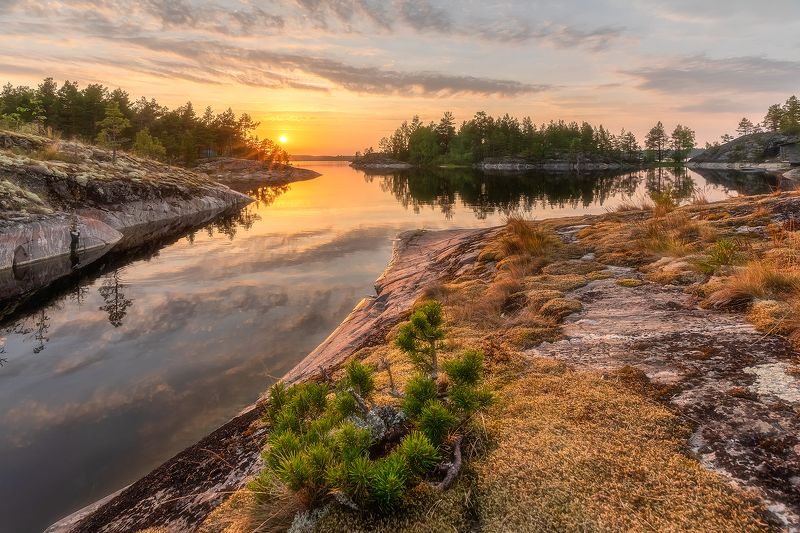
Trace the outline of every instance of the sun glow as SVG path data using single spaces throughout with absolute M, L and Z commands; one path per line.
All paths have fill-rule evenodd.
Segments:
M 280 135 L 279 138 L 280 143 L 284 144 L 288 142 L 288 137 L 285 135 Z

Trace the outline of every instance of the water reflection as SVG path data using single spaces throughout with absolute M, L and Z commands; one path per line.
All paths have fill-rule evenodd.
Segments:
M 472 169 L 437 169 L 401 171 L 381 174 L 373 171 L 363 174 L 368 183 L 378 181 L 382 190 L 393 195 L 401 205 L 417 214 L 426 206 L 437 208 L 450 221 L 459 206 L 471 209 L 477 219 L 482 220 L 493 214 L 507 214 L 520 211 L 528 213 L 548 209 L 568 209 L 577 210 L 595 205 L 605 206 L 615 199 L 647 195 L 653 192 L 661 192 L 669 188 L 679 200 L 690 200 L 699 188 L 696 173 L 686 168 L 662 168 L 644 170 L 597 173 L 581 175 L 530 173 L 517 173 L 488 175 Z M 763 192 L 769 181 L 765 176 L 751 176 L 747 179 L 725 179 L 723 174 L 716 174 L 714 183 L 738 192 Z
M 121 272 L 119 269 L 106 276 L 98 290 L 98 292 L 104 301 L 104 305 L 98 308 L 107 313 L 109 323 L 116 328 L 120 327 L 129 309 L 133 304 L 133 299 L 127 298 L 124 291 L 126 287 L 121 278 Z
M 256 201 L 246 208 L 169 237 L 109 255 L 43 291 L 0 305 L 0 354 L 0 516 L 11 531 L 40 530 L 59 517 L 129 483 L 230 418 L 325 338 L 363 296 L 372 293 L 372 283 L 390 258 L 392 238 L 400 231 L 419 228 L 478 227 L 502 223 L 504 214 L 520 210 L 539 218 L 603 212 L 628 199 L 668 185 L 688 196 L 695 187 L 709 187 L 709 200 L 724 198 L 739 189 L 753 186 L 750 180 L 711 181 L 694 172 L 655 171 L 586 176 L 507 175 L 487 176 L 467 170 L 366 175 L 344 166 L 311 166 L 324 174 L 320 179 L 277 187 L 261 187 L 248 192 Z

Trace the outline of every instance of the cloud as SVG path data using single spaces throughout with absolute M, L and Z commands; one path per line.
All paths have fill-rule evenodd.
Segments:
M 293 4 L 299 8 L 306 18 L 315 22 L 318 28 L 356 33 L 368 33 L 376 29 L 391 31 L 408 29 L 417 33 L 434 35 L 439 37 L 478 38 L 491 42 L 520 44 L 533 41 L 543 42 L 561 48 L 584 47 L 595 51 L 603 49 L 624 36 L 626 29 L 621 26 L 604 26 L 587 29 L 548 18 L 542 6 L 531 6 L 529 2 L 507 2 L 500 6 L 472 5 L 468 2 L 447 0 L 402 0 L 384 1 L 354 0 L 293 0 Z M 532 20 L 533 12 L 537 17 Z
M 667 94 L 749 93 L 788 92 L 795 90 L 800 82 L 800 61 L 776 60 L 763 57 L 750 56 L 720 59 L 714 59 L 704 56 L 694 56 L 668 62 L 661 65 L 650 66 L 621 71 L 640 80 L 638 87 L 644 90 Z
M 695 113 L 740 113 L 748 107 L 743 103 L 721 98 L 705 99 L 696 103 L 687 104 L 677 107 L 676 110 L 680 112 Z
M 310 85 L 317 90 L 325 89 L 306 80 L 297 79 L 295 73 L 305 73 L 351 91 L 378 94 L 419 94 L 444 96 L 463 94 L 514 96 L 545 91 L 551 89 L 548 85 L 482 77 L 444 74 L 439 72 L 390 70 L 372 66 L 355 66 L 333 59 L 296 53 L 285 53 L 266 50 L 244 48 L 219 42 L 197 41 L 181 41 L 140 37 L 124 39 L 129 43 L 154 52 L 160 52 L 178 56 L 192 63 L 192 68 L 206 69 L 213 68 L 227 78 L 250 85 L 270 87 L 305 87 Z M 146 68 L 140 65 L 136 68 Z

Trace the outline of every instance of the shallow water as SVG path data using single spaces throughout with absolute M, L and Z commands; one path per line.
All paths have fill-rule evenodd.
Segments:
M 324 173 L 315 180 L 249 192 L 259 200 L 234 217 L 225 218 L 157 249 L 105 261 L 80 278 L 38 295 L 23 313 L 5 320 L 0 336 L 0 531 L 37 531 L 74 510 L 128 484 L 231 418 L 326 337 L 362 297 L 372 293 L 372 283 L 389 261 L 392 239 L 402 230 L 422 228 L 479 227 L 500 224 L 508 212 L 521 211 L 530 217 L 542 218 L 604 212 L 630 199 L 639 200 L 650 190 L 671 186 L 686 197 L 699 189 L 710 201 L 741 193 L 767 192 L 768 186 L 762 177 L 714 173 L 707 180 L 692 171 L 677 175 L 665 170 L 599 177 L 485 176 L 462 170 L 368 176 L 341 163 L 297 163 Z

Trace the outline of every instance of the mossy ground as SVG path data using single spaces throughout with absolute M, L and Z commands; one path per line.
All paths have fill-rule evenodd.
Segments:
M 686 452 L 690 426 L 662 402 L 663 389 L 651 384 L 641 372 L 629 368 L 610 374 L 574 369 L 553 360 L 529 357 L 525 349 L 560 338 L 561 320 L 580 309 L 580 303 L 569 298 L 568 291 L 608 276 L 606 264 L 636 267 L 653 282 L 690 284 L 689 289 L 704 298 L 734 283 L 753 258 L 795 257 L 794 233 L 785 227 L 772 229 L 776 236 L 766 244 L 736 229 L 744 225 L 775 224 L 772 207 L 795 197 L 783 195 L 759 200 L 734 200 L 722 205 L 694 205 L 658 213 L 630 209 L 601 217 L 527 223 L 513 219 L 500 235 L 489 242 L 472 270 L 428 289 L 425 298 L 438 298 L 445 306 L 448 342 L 443 354 L 444 360 L 467 347 L 481 348 L 486 354 L 487 377 L 498 401 L 476 421 L 465 448 L 466 466 L 455 486 L 441 494 L 420 487 L 400 514 L 375 518 L 336 504 L 315 526 L 320 531 L 768 531 L 761 505 L 719 475 L 704 468 Z M 252 517 L 276 514 L 280 500 L 258 500 L 244 490 L 214 514 L 202 531 L 262 531 L 275 527 Z M 769 300 L 752 299 L 748 305 L 753 321 L 761 328 L 787 333 L 785 312 L 794 304 L 795 286 L 785 280 L 770 281 L 782 288 L 761 287 Z M 391 331 L 386 344 L 361 350 L 354 356 L 380 369 L 388 361 L 398 390 L 414 372 L 410 363 L 390 341 L 395 333 Z M 741 264 L 708 266 L 715 243 L 724 238 L 741 238 Z M 377 373 L 378 402 L 393 402 L 386 371 Z M 575 242 L 565 243 L 557 234 L 569 226 L 589 223 Z M 624 278 L 619 283 L 630 288 L 644 284 L 639 278 Z M 594 253 L 597 260 L 586 260 L 586 253 Z

